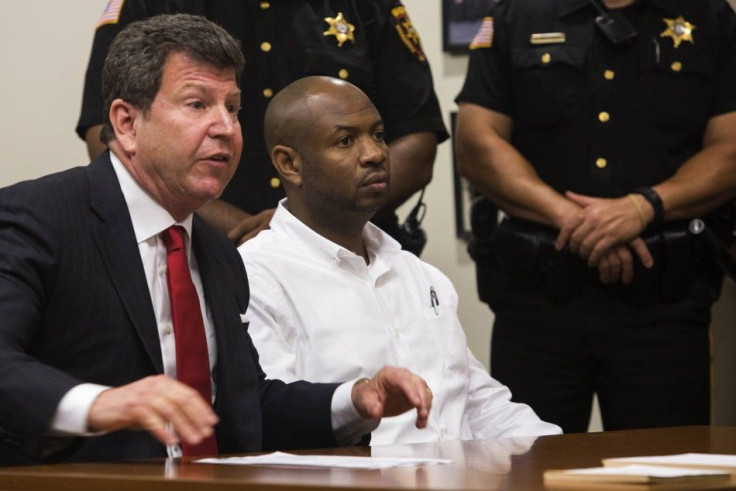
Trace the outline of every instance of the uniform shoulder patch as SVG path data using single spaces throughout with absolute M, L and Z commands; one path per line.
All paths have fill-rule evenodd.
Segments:
M 119 20 L 120 15 L 125 0 L 109 0 L 96 27 L 98 28 L 104 25 L 111 24 L 117 24 Z
M 400 38 L 407 47 L 420 61 L 424 62 L 426 57 L 423 51 L 420 38 L 418 33 L 414 27 L 404 6 L 399 6 L 391 9 L 391 14 L 395 21 L 395 27 Z
M 469 48 L 471 50 L 482 48 L 488 48 L 492 47 L 494 30 L 493 22 L 493 18 L 489 16 L 484 18 L 480 26 L 478 31 L 470 43 Z

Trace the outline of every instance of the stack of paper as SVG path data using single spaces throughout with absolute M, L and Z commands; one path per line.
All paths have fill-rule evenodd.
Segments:
M 727 471 L 732 474 L 736 474 L 736 455 L 693 453 L 658 456 L 646 456 L 603 459 L 603 466 L 622 466 L 634 464 L 663 466 L 685 468 L 718 470 Z
M 736 455 L 708 454 L 689 453 L 675 455 L 631 457 L 603 459 L 604 467 L 588 468 L 584 469 L 550 470 L 544 473 L 545 484 L 550 485 L 570 484 L 583 482 L 594 483 L 646 484 L 702 482 L 708 481 L 729 480 L 732 474 L 736 475 Z
M 730 476 L 729 472 L 714 470 L 702 470 L 646 465 L 627 465 L 623 466 L 587 468 L 583 469 L 555 470 L 549 470 L 544 472 L 544 481 L 546 485 L 576 483 L 576 482 L 638 484 L 697 482 L 717 480 L 728 480 Z

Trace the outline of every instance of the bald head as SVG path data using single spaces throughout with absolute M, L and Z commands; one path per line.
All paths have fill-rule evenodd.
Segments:
M 346 81 L 324 76 L 310 76 L 296 80 L 275 95 L 270 103 L 265 114 L 264 127 L 265 141 L 269 154 L 276 145 L 285 145 L 299 150 L 305 140 L 310 138 L 312 126 L 311 122 L 323 111 L 328 110 L 332 104 L 336 104 L 339 100 L 348 97 L 355 97 L 363 99 L 370 103 L 369 99 L 360 89 Z

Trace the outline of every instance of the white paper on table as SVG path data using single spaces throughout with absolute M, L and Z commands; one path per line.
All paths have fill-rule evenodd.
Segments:
M 196 460 L 197 463 L 205 463 L 239 465 L 288 466 L 312 467 L 347 468 L 358 469 L 380 469 L 396 467 L 404 467 L 453 463 L 453 461 L 445 459 L 385 457 L 365 457 L 343 456 L 313 455 L 299 455 L 280 452 L 276 452 L 265 455 L 254 456 L 215 458 L 208 458 Z
M 593 476 L 597 475 L 602 476 L 638 476 L 638 475 L 664 479 L 670 478 L 711 475 L 728 475 L 728 472 L 715 470 L 703 470 L 688 468 L 667 467 L 663 466 L 635 465 L 630 465 L 610 467 L 603 467 L 576 469 L 571 469 L 563 472 L 567 474 L 586 475 Z
M 736 455 L 720 454 L 690 453 L 680 454 L 656 456 L 646 456 L 615 458 L 603 459 L 604 466 L 613 466 L 635 464 L 650 465 L 673 466 L 729 470 L 736 473 Z

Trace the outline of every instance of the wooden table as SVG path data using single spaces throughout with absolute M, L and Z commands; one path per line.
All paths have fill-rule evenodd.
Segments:
M 363 490 L 403 489 L 490 490 L 496 489 L 525 490 L 544 489 L 543 470 L 600 466 L 602 458 L 642 455 L 659 455 L 691 452 L 736 454 L 736 427 L 698 427 L 634 430 L 528 438 L 513 438 L 479 441 L 454 441 L 438 443 L 320 450 L 306 453 L 337 455 L 426 457 L 453 459 L 453 464 L 420 467 L 365 470 L 288 468 L 197 464 L 186 461 L 156 461 L 106 464 L 96 463 L 0 468 L 0 489 L 67 490 L 122 490 L 143 491 L 148 489 L 181 490 L 229 490 L 260 489 L 275 490 L 308 489 Z M 708 489 L 736 489 L 736 480 L 718 484 Z M 644 489 L 695 489 L 691 486 L 650 487 Z M 625 486 L 611 489 L 642 489 L 641 487 Z M 597 485 L 586 489 L 605 489 Z

